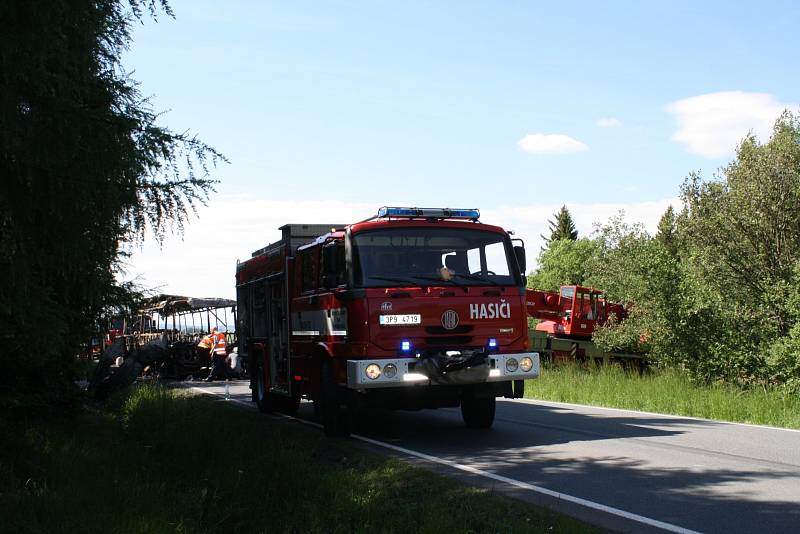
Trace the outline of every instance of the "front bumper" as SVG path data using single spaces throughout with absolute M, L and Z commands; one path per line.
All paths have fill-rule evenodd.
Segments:
M 415 366 L 420 361 L 416 358 L 390 358 L 382 359 L 347 360 L 347 387 L 351 389 L 362 389 L 430 385 L 432 381 L 425 375 L 414 370 Z M 539 353 L 535 352 L 525 353 L 493 354 L 488 355 L 489 363 L 489 375 L 487 379 L 476 383 L 513 381 L 538 378 L 540 368 Z M 366 375 L 366 368 L 373 363 L 380 367 L 381 373 L 377 378 L 371 379 Z M 532 367 L 526 372 L 520 368 L 519 363 L 525 357 L 532 359 Z M 384 370 L 390 364 L 395 366 L 397 372 L 391 377 L 387 377 Z M 517 361 L 516 369 L 509 363 L 513 359 Z

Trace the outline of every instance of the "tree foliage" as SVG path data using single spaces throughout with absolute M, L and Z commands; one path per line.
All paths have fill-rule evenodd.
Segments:
M 565 204 L 554 216 L 554 220 L 548 220 L 550 235 L 549 237 L 541 236 L 545 241 L 545 247 L 549 246 L 552 242 L 560 240 L 570 240 L 575 241 L 578 237 L 578 233 L 575 227 L 574 222 Z
M 678 258 L 679 239 L 677 235 L 677 218 L 673 206 L 670 205 L 662 216 L 659 221 L 655 238 L 671 256 Z
M 538 267 L 528 278 L 528 286 L 537 289 L 556 292 L 561 285 L 583 284 L 586 277 L 586 272 L 589 261 L 598 251 L 598 244 L 593 240 L 583 238 L 578 240 L 560 239 L 551 242 L 548 248 L 541 251 L 538 260 Z
M 715 371 L 707 368 L 711 361 L 708 354 L 707 340 L 718 339 L 724 333 L 714 319 L 715 310 L 693 278 L 687 275 L 681 263 L 660 240 L 650 236 L 641 225 L 626 223 L 621 216 L 613 218 L 597 232 L 601 250 L 587 268 L 587 283 L 605 290 L 608 299 L 625 304 L 628 316 L 624 321 L 608 324 L 597 331 L 594 340 L 605 350 L 646 352 L 649 360 L 659 365 L 678 366 L 691 372 L 693 376 L 705 380 L 715 376 Z
M 795 318 L 793 310 L 788 307 L 786 296 L 790 288 L 798 284 L 794 274 L 800 260 L 800 121 L 786 113 L 776 124 L 772 138 L 762 146 L 751 134 L 739 146 L 736 159 L 725 168 L 722 180 L 705 182 L 693 174 L 684 184 L 682 194 L 688 211 L 683 232 L 692 249 L 687 262 L 698 276 L 732 306 L 743 323 L 749 321 L 760 323 L 757 327 L 765 336 L 786 336 Z
M 682 185 L 683 210 L 677 217 L 671 208 L 663 215 L 655 238 L 651 238 L 641 229 L 613 220 L 599 232 L 600 253 L 588 268 L 588 283 L 607 290 L 610 297 L 630 303 L 630 317 L 621 324 L 611 324 L 597 333 L 596 340 L 607 349 L 643 341 L 652 359 L 663 364 L 678 365 L 702 381 L 722 380 L 745 385 L 779 383 L 800 390 L 800 237 L 800 120 L 788 112 L 777 119 L 771 139 L 763 144 L 751 135 L 742 141 L 733 160 L 716 180 L 705 181 L 697 174 L 691 174 Z
M 197 204 L 204 202 L 214 185 L 207 172 L 222 156 L 192 135 L 175 132 L 157 124 L 158 116 L 120 65 L 120 57 L 131 41 L 131 25 L 159 12 L 173 15 L 165 1 L 53 1 L 13 1 L 0 12 L 0 167 L 5 193 L 0 199 L 0 234 L 5 250 L 0 265 L 0 309 L 3 376 L 0 383 L 0 398 L 21 390 L 52 391 L 45 383 L 68 379 L 67 363 L 87 339 L 93 318 L 105 306 L 118 300 L 121 290 L 115 280 L 115 268 L 126 244 L 143 239 L 148 227 L 160 239 L 172 229 L 180 231 Z

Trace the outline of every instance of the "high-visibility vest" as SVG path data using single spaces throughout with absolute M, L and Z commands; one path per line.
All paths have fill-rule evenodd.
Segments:
M 227 355 L 226 346 L 225 334 L 220 332 L 215 332 L 212 337 L 213 345 L 212 350 L 215 355 L 223 356 L 223 357 Z

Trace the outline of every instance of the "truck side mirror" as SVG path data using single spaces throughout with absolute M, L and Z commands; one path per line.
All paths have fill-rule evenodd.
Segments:
M 526 259 L 525 248 L 522 246 L 514 246 L 514 250 L 516 258 L 520 271 L 524 274 L 526 271 Z

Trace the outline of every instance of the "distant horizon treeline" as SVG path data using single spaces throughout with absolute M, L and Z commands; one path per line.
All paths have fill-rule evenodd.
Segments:
M 690 173 L 680 188 L 682 207 L 670 206 L 662 216 L 655 235 L 650 235 L 641 224 L 626 222 L 622 215 L 612 218 L 590 237 L 579 237 L 565 206 L 550 224 L 552 234 L 541 252 L 537 269 L 529 275 L 528 286 L 552 291 L 565 284 L 589 285 L 604 290 L 611 300 L 625 302 L 630 313 L 625 321 L 608 324 L 597 332 L 594 339 L 604 350 L 636 349 L 645 351 L 653 364 L 683 369 L 701 383 L 721 381 L 746 387 L 779 385 L 800 392 L 800 118 L 787 111 L 776 121 L 771 139 L 761 144 L 751 133 L 739 144 L 735 157 L 714 180 L 704 180 L 699 173 Z

